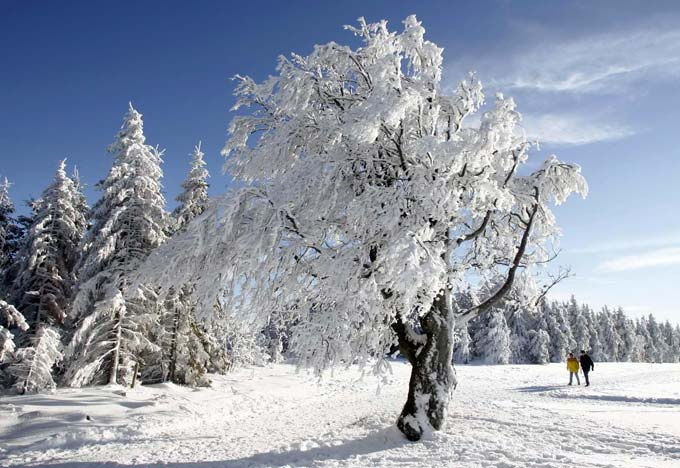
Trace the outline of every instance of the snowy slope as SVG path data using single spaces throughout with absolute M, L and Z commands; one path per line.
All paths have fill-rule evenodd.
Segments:
M 377 379 L 353 369 L 328 374 L 321 382 L 289 365 L 243 370 L 228 376 L 215 376 L 212 389 L 194 390 L 167 384 L 127 390 L 117 387 L 102 387 L 78 390 L 64 389 L 49 395 L 0 397 L 0 466 L 46 466 L 94 468 L 122 466 L 155 466 L 210 468 L 276 466 L 315 467 L 680 467 L 680 364 L 597 364 L 590 388 L 566 386 L 567 376 L 562 364 L 543 366 L 458 366 L 459 384 L 446 430 L 418 443 L 408 443 L 392 425 L 405 398 L 409 369 L 402 362 L 393 363 L 393 376 L 378 389 Z

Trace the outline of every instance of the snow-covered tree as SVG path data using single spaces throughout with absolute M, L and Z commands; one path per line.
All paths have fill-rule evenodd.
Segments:
M 575 352 L 582 349 L 583 350 L 589 351 L 590 347 L 590 328 L 588 320 L 582 307 L 578 305 L 573 297 L 572 298 L 568 307 L 568 313 L 576 346 Z
M 663 335 L 659 324 L 653 314 L 649 314 L 646 321 L 646 324 L 648 332 L 648 344 L 646 356 L 649 362 L 663 362 L 666 344 L 663 338 Z
M 472 339 L 468 330 L 468 322 L 461 322 L 456 328 L 456 337 L 454 349 L 454 356 L 453 358 L 455 363 L 466 364 L 468 363 L 471 355 L 471 343 Z
M 532 363 L 541 364 L 545 364 L 550 362 L 550 337 L 547 331 L 542 329 L 528 331 L 528 355 Z
M 527 363 L 531 361 L 529 354 L 529 331 L 534 327 L 535 317 L 534 319 L 527 308 L 510 305 L 506 314 L 506 318 L 510 332 L 510 343 L 511 355 L 510 362 L 517 363 Z
M 201 328 L 195 317 L 195 312 L 190 289 L 186 287 L 179 290 L 171 289 L 165 299 L 162 323 L 165 333 L 163 342 L 163 360 L 167 367 L 163 380 L 193 386 L 204 386 L 210 384 L 206 375 L 210 359 L 206 345 L 207 341 L 206 333 Z
M 536 262 L 548 260 L 549 244 L 558 233 L 550 204 L 563 202 L 572 192 L 586 193 L 586 185 L 579 168 L 551 157 L 531 174 L 520 172 L 531 146 L 519 129 L 520 117 L 513 100 L 498 95 L 494 107 L 481 115 L 480 124 L 463 122 L 483 104 L 482 84 L 470 77 L 450 95 L 441 85 L 442 49 L 424 38 L 424 29 L 414 16 L 409 16 L 401 33 L 389 32 L 386 21 L 350 28 L 364 43 L 356 49 L 334 43 L 317 46 L 310 55 L 279 59 L 278 73 L 261 84 L 239 76 L 237 108 L 251 107 L 250 112 L 234 117 L 224 152 L 231 177 L 247 185 L 219 201 L 202 223 L 190 223 L 178 237 L 159 250 L 144 269 L 144 276 L 164 278 L 177 286 L 199 275 L 197 296 L 212 303 L 217 289 L 230 298 L 232 315 L 254 314 L 259 328 L 271 309 L 296 302 L 300 319 L 290 345 L 303 364 L 319 369 L 345 362 L 365 363 L 386 355 L 395 341 L 412 367 L 409 393 L 397 425 L 409 439 L 418 440 L 425 431 L 442 428 L 455 379 L 452 364 L 454 322 L 467 320 L 495 305 L 511 288 L 517 276 Z M 494 284 L 474 307 L 462 309 L 452 298 L 471 285 L 485 287 Z
M 5 177 L 3 181 L 0 185 L 0 293 L 5 293 L 8 288 L 10 280 L 6 274 L 9 267 L 15 261 L 20 246 L 23 230 L 21 226 L 15 218 L 14 215 L 15 208 L 9 194 L 10 183 Z
M 184 225 L 198 216 L 206 210 L 208 203 L 208 189 L 209 185 L 207 181 L 209 174 L 203 159 L 204 154 L 201 150 L 201 142 L 194 149 L 190 171 L 182 185 L 183 190 L 177 198 L 179 204 L 173 214 L 178 229 L 181 229 Z
M 617 361 L 619 356 L 623 354 L 620 350 L 622 341 L 617 331 L 615 321 L 616 317 L 605 305 L 599 316 L 599 339 L 601 344 L 602 356 L 601 360 L 612 361 Z
M 597 361 L 607 361 L 609 356 L 604 352 L 602 343 L 600 339 L 600 335 L 598 318 L 590 307 L 584 304 L 583 311 L 583 315 L 586 320 L 588 327 L 588 333 L 589 337 L 588 348 L 583 349 L 588 349 L 593 359 Z
M 108 149 L 115 159 L 106 179 L 97 184 L 103 195 L 90 210 L 93 223 L 86 236 L 86 247 L 79 271 L 80 282 L 73 306 L 76 329 L 67 353 L 71 385 L 83 385 L 104 380 L 112 382 L 125 382 L 125 376 L 117 373 L 126 369 L 128 362 L 133 362 L 141 346 L 148 341 L 139 327 L 146 319 L 135 317 L 136 309 L 125 304 L 125 297 L 135 292 L 130 286 L 135 271 L 153 249 L 165 241 L 168 221 L 161 184 L 161 153 L 145 143 L 142 116 L 130 105 L 116 140 Z M 80 368 L 88 362 L 86 372 Z M 102 339 L 103 343 L 95 343 L 94 339 Z M 125 329 L 130 331 L 129 335 L 120 331 Z
M 110 288 L 107 295 L 95 304 L 93 311 L 82 320 L 64 354 L 70 363 L 65 376 L 65 383 L 74 387 L 97 384 L 118 384 L 128 385 L 133 377 L 134 369 L 138 366 L 140 354 L 146 350 L 156 350 L 156 346 L 148 340 L 144 332 L 156 318 L 154 314 L 134 307 L 134 303 L 127 301 L 120 290 Z
M 79 248 L 86 222 L 82 212 L 77 206 L 79 195 L 72 180 L 65 173 L 65 161 L 61 161 L 52 183 L 45 189 L 39 202 L 34 205 L 35 211 L 24 245 L 21 264 L 14 282 L 15 303 L 36 333 L 43 331 L 40 325 L 44 323 L 53 326 L 59 326 L 63 324 L 70 306 L 70 300 L 75 282 L 75 268 L 80 252 Z
M 554 302 L 550 304 L 544 303 L 542 310 L 543 318 L 546 325 L 546 329 L 550 338 L 550 357 L 552 362 L 563 362 L 569 350 L 573 349 L 570 342 L 570 338 L 571 334 L 561 309 L 557 303 Z
M 62 359 L 60 335 L 58 329 L 41 322 L 30 339 L 30 345 L 17 350 L 8 370 L 8 374 L 14 378 L 14 389 L 20 394 L 40 392 L 46 389 L 52 389 L 56 387 L 52 374 L 54 365 Z
M 485 327 L 478 329 L 475 338 L 477 352 L 487 364 L 508 364 L 511 356 L 510 343 L 510 332 L 502 309 L 495 308 L 488 312 L 488 320 Z
M 631 361 L 633 360 L 632 356 L 636 343 L 635 327 L 633 321 L 625 315 L 623 309 L 619 307 L 616 313 L 616 332 L 620 339 L 616 360 L 623 362 Z
M 14 334 L 9 330 L 16 329 L 26 331 L 29 327 L 23 315 L 12 305 L 0 299 L 0 364 L 6 361 L 8 356 L 12 355 L 15 349 Z

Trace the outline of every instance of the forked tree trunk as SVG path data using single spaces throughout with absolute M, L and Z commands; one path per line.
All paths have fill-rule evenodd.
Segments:
M 417 441 L 427 432 L 440 429 L 444 426 L 451 394 L 456 382 L 452 364 L 454 321 L 445 292 L 434 302 L 431 310 L 420 320 L 427 341 L 422 345 L 417 347 L 408 337 L 402 323 L 394 327 L 397 333 L 401 350 L 410 362 L 412 366 L 408 397 L 397 422 L 397 426 L 410 441 Z

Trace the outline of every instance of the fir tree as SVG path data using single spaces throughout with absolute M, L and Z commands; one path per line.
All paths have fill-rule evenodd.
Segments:
M 9 195 L 10 182 L 5 177 L 3 181 L 0 185 L 0 293 L 6 293 L 12 278 L 8 278 L 8 269 L 15 260 L 17 256 L 21 242 L 23 230 L 14 215 L 15 207 Z
M 14 282 L 15 298 L 14 302 L 36 332 L 40 331 L 43 323 L 53 326 L 62 325 L 70 307 L 70 299 L 75 281 L 74 269 L 79 255 L 79 247 L 86 222 L 82 212 L 76 206 L 78 195 L 72 180 L 67 177 L 65 171 L 65 161 L 61 161 L 52 184 L 45 189 L 39 202 L 34 204 L 35 211 L 24 245 L 21 265 Z
M 477 350 L 486 363 L 491 364 L 508 364 L 511 356 L 510 343 L 510 332 L 502 309 L 494 309 L 488 313 L 488 320 L 487 325 L 479 330 L 475 336 L 477 344 Z
M 207 180 L 209 173 L 205 166 L 206 165 L 203 159 L 204 154 L 201 150 L 201 143 L 199 142 L 192 155 L 192 159 L 191 168 L 185 180 L 182 184 L 183 191 L 176 199 L 180 203 L 173 213 L 178 230 L 180 229 L 187 223 L 204 212 L 207 206 L 208 200 L 208 195 L 207 191 L 209 186 Z
M 468 330 L 468 326 L 467 321 L 457 326 L 456 330 L 456 340 L 454 350 L 454 363 L 467 364 L 469 361 L 471 353 L 471 342 L 472 340 Z
M 9 356 L 13 355 L 15 349 L 14 334 L 9 330 L 16 329 L 26 331 L 29 327 L 22 314 L 12 305 L 0 299 L 0 363 L 5 362 Z
M 636 338 L 635 329 L 633 321 L 626 316 L 622 308 L 618 307 L 616 314 L 616 332 L 620 339 L 616 360 L 624 362 L 633 360 L 633 355 L 636 344 Z
M 77 329 L 68 347 L 70 385 L 83 385 L 105 381 L 125 383 L 130 374 L 128 367 L 137 357 L 143 346 L 151 343 L 144 335 L 143 325 L 148 323 L 148 313 L 136 318 L 137 310 L 128 306 L 124 298 L 136 269 L 152 250 L 165 240 L 168 220 L 164 207 L 165 202 L 161 190 L 161 153 L 145 143 L 142 116 L 130 105 L 117 139 L 108 149 L 115 159 L 106 179 L 97 184 L 103 195 L 91 209 L 93 223 L 86 237 L 86 248 L 79 272 L 81 282 L 73 306 Z
M 614 322 L 615 317 L 605 305 L 599 316 L 599 333 L 602 350 L 602 360 L 611 361 L 618 361 L 618 356 L 622 354 L 620 350 L 622 345 L 622 341 L 616 329 L 615 320 Z
M 530 360 L 530 362 L 538 364 L 545 364 L 550 362 L 550 354 L 549 350 L 550 342 L 550 337 L 546 330 L 540 329 L 536 330 L 530 330 L 528 333 L 528 353 Z
M 41 322 L 30 340 L 30 345 L 16 351 L 14 358 L 7 372 L 15 379 L 14 388 L 20 394 L 40 392 L 46 389 L 52 389 L 56 387 L 52 374 L 53 368 L 62 358 L 60 336 L 59 330 Z

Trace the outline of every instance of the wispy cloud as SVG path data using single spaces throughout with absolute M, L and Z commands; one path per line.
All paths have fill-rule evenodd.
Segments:
M 597 271 L 604 272 L 619 272 L 649 268 L 654 267 L 665 266 L 680 265 L 680 247 L 658 249 L 639 254 L 623 256 L 603 262 L 596 268 Z
M 633 249 L 640 249 L 656 247 L 665 247 L 676 246 L 680 247 L 680 232 L 671 232 L 671 233 L 656 235 L 656 236 L 625 239 L 611 240 L 604 243 L 599 243 L 569 250 L 570 253 L 585 254 L 594 254 L 621 251 L 624 250 L 629 251 Z
M 545 143 L 572 145 L 582 145 L 600 141 L 615 140 L 629 136 L 635 133 L 632 129 L 624 125 L 615 123 L 606 123 L 585 115 L 567 114 L 524 114 L 522 125 L 525 129 L 529 138 Z
M 549 43 L 542 41 L 528 51 L 513 57 L 511 63 L 511 72 L 495 79 L 498 86 L 507 89 L 530 89 L 539 91 L 581 93 L 594 92 L 619 92 L 628 85 L 643 79 L 659 80 L 680 76 L 680 28 L 676 25 L 658 25 L 654 27 L 639 27 L 632 31 L 624 30 Z

